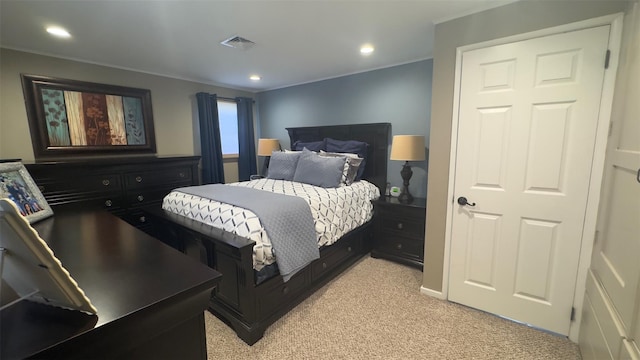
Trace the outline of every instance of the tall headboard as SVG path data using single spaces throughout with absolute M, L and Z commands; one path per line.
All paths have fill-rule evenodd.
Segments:
M 318 141 L 327 138 L 331 138 L 339 140 L 355 140 L 365 142 L 369 144 L 366 164 L 363 178 L 377 186 L 380 190 L 381 194 L 384 194 L 387 180 L 387 168 L 388 150 L 390 139 L 391 127 L 391 123 L 374 123 L 370 124 L 335 125 L 329 126 L 295 127 L 287 128 L 291 145 L 296 141 Z

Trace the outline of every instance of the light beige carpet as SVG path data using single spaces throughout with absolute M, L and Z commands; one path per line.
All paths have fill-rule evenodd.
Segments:
M 247 346 L 229 327 L 206 311 L 208 359 L 442 359 L 581 359 L 578 346 L 565 338 L 553 335 L 476 310 L 421 294 L 419 290 L 423 274 L 418 270 L 384 260 L 371 258 L 367 256 L 306 300 L 267 329 L 264 337 L 253 346 Z

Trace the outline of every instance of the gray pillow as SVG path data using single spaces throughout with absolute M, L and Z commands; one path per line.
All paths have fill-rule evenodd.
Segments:
M 320 151 L 320 156 L 325 157 L 342 157 L 346 158 L 342 177 L 341 182 L 346 185 L 351 185 L 355 180 L 360 165 L 363 160 L 357 154 L 345 153 L 336 153 L 330 152 Z
M 277 151 L 272 153 L 269 164 L 268 173 L 267 178 L 279 180 L 284 180 L 293 181 L 294 176 L 297 164 L 301 155 L 301 152 L 283 152 Z
M 314 152 L 304 149 L 298 162 L 294 176 L 293 181 L 305 183 L 326 188 L 340 187 L 345 161 L 345 157 L 322 157 Z

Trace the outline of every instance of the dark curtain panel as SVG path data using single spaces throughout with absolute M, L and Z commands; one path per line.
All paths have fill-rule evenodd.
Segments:
M 196 94 L 198 108 L 201 145 L 202 179 L 202 184 L 220 183 L 224 183 L 224 178 L 223 159 L 221 146 L 219 120 L 218 116 L 217 99 L 217 95 L 201 92 Z
M 257 174 L 257 166 L 253 120 L 253 113 L 252 109 L 253 105 L 253 99 L 249 98 L 240 97 L 236 98 L 237 105 L 238 127 L 238 140 L 239 154 L 238 165 L 239 181 L 245 181 L 249 180 L 251 175 Z

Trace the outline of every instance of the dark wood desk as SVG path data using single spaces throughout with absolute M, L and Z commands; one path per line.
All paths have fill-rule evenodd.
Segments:
M 98 358 L 139 359 L 158 358 L 206 359 L 206 341 L 204 325 L 204 311 L 208 305 L 211 291 L 221 279 L 220 273 L 189 258 L 107 212 L 61 213 L 33 225 L 48 244 L 97 309 L 97 317 L 74 311 L 23 301 L 0 312 L 0 359 L 29 358 Z

